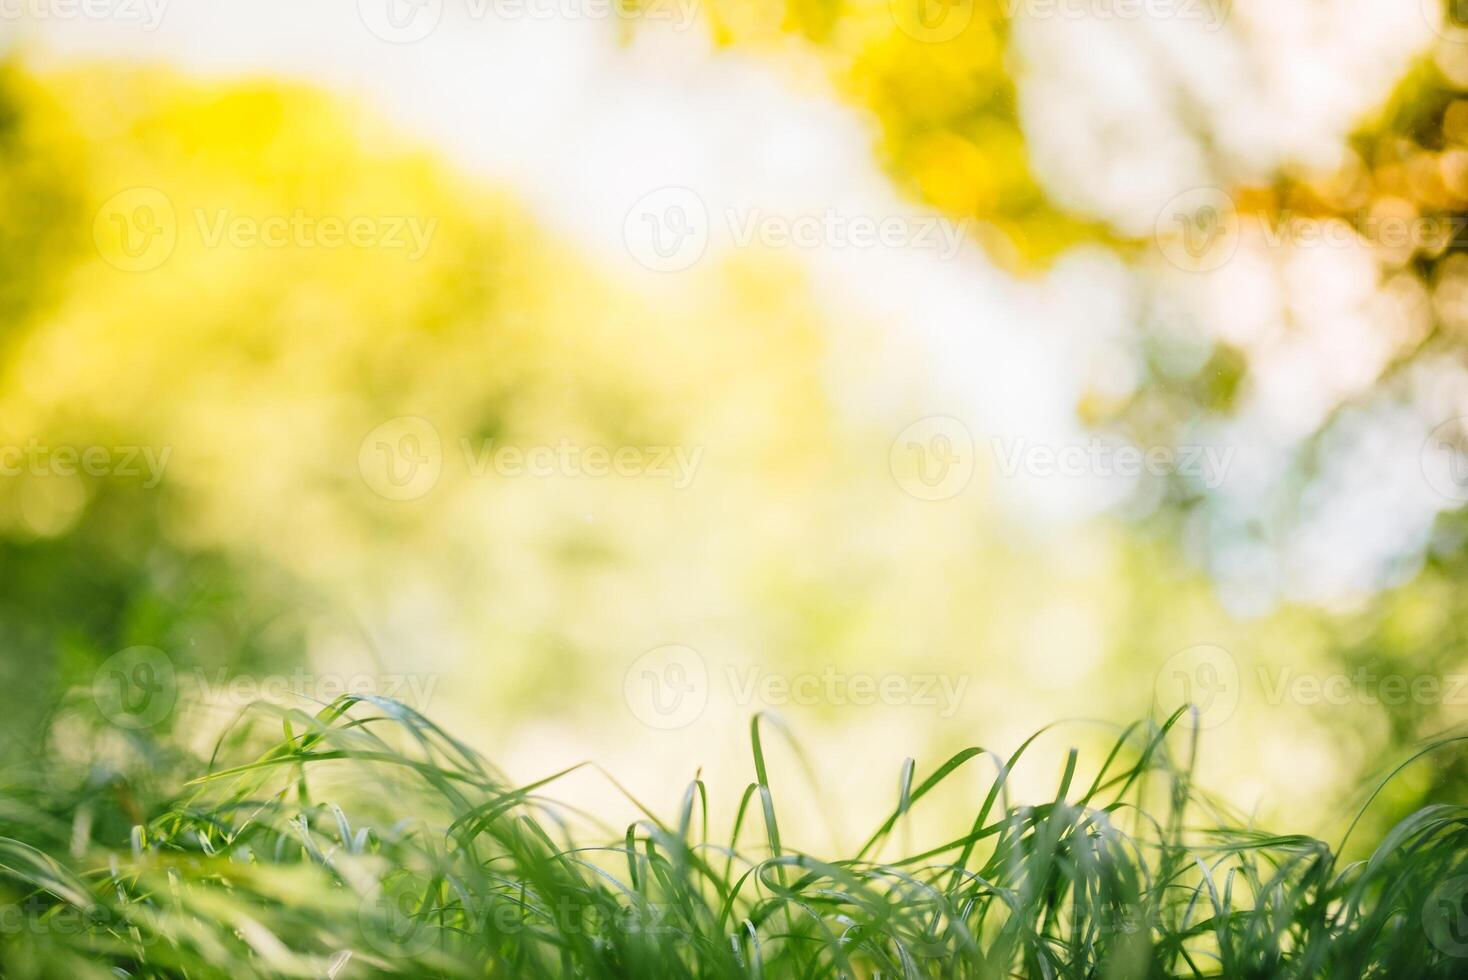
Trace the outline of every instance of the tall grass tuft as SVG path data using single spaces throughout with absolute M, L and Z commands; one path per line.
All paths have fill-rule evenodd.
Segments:
M 559 774 L 519 787 L 419 713 L 387 699 L 344 697 L 316 713 L 259 706 L 222 738 L 212 758 L 156 757 L 152 784 L 96 762 L 12 775 L 0 809 L 0 947 L 5 975 L 15 977 L 544 977 L 731 978 L 782 977 L 1468 977 L 1468 809 L 1445 805 L 1426 807 L 1395 826 L 1365 859 L 1346 863 L 1330 845 L 1307 836 L 1268 834 L 1193 787 L 1183 715 L 1123 730 L 1093 776 L 1081 778 L 1077 753 L 1070 752 L 1053 797 L 1034 806 L 1011 803 L 1009 780 L 1035 739 L 1005 759 L 972 747 L 925 773 L 905 764 L 894 809 L 852 855 L 817 857 L 782 842 L 765 749 L 766 718 L 751 722 L 754 780 L 744 792 L 727 839 L 710 839 L 707 787 L 695 778 L 669 820 L 636 805 L 644 818 L 587 840 L 593 821 L 548 797 Z M 897 854 L 898 829 L 947 781 L 970 769 L 995 773 L 961 836 Z M 197 766 L 180 790 L 161 776 L 172 765 Z M 1455 750 L 1461 740 L 1447 737 L 1422 750 Z M 262 725 L 278 732 L 262 747 Z

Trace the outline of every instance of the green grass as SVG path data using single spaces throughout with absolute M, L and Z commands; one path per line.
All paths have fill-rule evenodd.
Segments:
M 0 808 L 0 961 L 10 977 L 498 976 L 531 977 L 1433 977 L 1468 976 L 1468 809 L 1431 805 L 1397 825 L 1365 860 L 1345 863 L 1320 839 L 1262 832 L 1190 784 L 1192 740 L 1178 720 L 1126 729 L 1084 780 L 1076 752 L 1070 752 L 1052 799 L 1039 805 L 1013 805 L 1007 782 L 1034 740 L 1006 759 L 972 748 L 927 771 L 903 767 L 895 807 L 854 854 L 818 856 L 782 843 L 766 742 L 772 722 L 757 716 L 751 726 L 753 774 L 725 839 L 710 839 L 707 788 L 695 778 L 676 812 L 661 818 L 628 799 L 645 816 L 626 828 L 607 828 L 548 797 L 561 774 L 518 788 L 426 718 L 392 701 L 344 698 L 315 714 L 259 706 L 230 729 L 210 759 L 196 760 L 164 739 L 92 732 L 86 757 L 61 751 L 80 737 L 58 722 L 53 761 L 11 772 Z M 995 774 L 964 820 L 969 833 L 897 854 L 912 809 L 937 804 L 936 789 L 979 772 Z M 1457 737 L 1442 739 L 1422 751 L 1457 752 Z

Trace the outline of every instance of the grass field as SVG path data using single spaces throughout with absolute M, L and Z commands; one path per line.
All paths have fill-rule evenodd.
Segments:
M 1072 751 L 1049 803 L 1017 806 L 1006 788 L 1031 742 L 1004 760 L 974 747 L 930 769 L 905 765 L 891 813 L 854 854 L 808 855 L 781 843 L 780 788 L 795 789 L 796 775 L 772 771 L 765 752 L 778 726 L 760 715 L 751 722 L 753 781 L 743 792 L 730 839 L 709 838 L 708 787 L 695 778 L 676 813 L 645 816 L 626 828 L 610 828 L 553 801 L 557 775 L 517 788 L 447 732 L 395 701 L 343 698 L 315 714 L 260 705 L 246 713 L 204 760 L 138 733 L 92 737 L 91 757 L 63 758 L 11 773 L 0 806 L 0 887 L 4 975 L 14 977 L 496 976 L 679 977 L 1443 977 L 1468 975 L 1468 808 L 1431 805 L 1401 822 L 1361 860 L 1345 863 L 1326 841 L 1258 829 L 1189 782 L 1194 741 L 1181 716 L 1121 731 L 1108 755 L 1084 766 Z M 934 790 L 975 766 L 995 775 L 960 837 L 897 849 L 909 812 L 934 803 Z M 129 773 L 103 759 L 118 753 L 144 755 Z M 1461 751 L 1460 737 L 1444 737 L 1418 753 Z

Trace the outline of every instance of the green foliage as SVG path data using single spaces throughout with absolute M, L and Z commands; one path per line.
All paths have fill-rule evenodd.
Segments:
M 66 690 L 91 684 L 99 665 L 119 649 L 162 642 L 170 648 L 182 669 L 226 669 L 231 673 L 261 672 L 300 661 L 303 647 L 300 588 L 214 551 L 179 547 L 162 534 L 156 501 L 137 489 L 103 484 L 73 532 L 59 539 L 0 536 L 0 632 L 5 636 L 0 667 L 0 762 L 33 757 L 44 746 L 49 710 Z
M 37 116 L 55 111 L 46 93 L 10 60 L 0 60 L 0 205 L 7 217 L 0 225 L 0 327 L 0 354 L 4 351 L 18 325 L 55 298 L 58 283 L 78 249 L 80 236 L 73 233 L 85 211 L 76 191 L 77 168 L 73 159 L 74 137 L 63 128 L 38 124 Z
M 573 769 L 518 787 L 433 722 L 391 700 L 343 698 L 315 713 L 255 706 L 218 743 L 196 778 L 168 794 L 89 765 L 78 782 L 57 769 L 11 791 L 0 814 L 0 884 L 11 901 L 0 929 L 8 975 L 189 977 L 320 976 L 874 977 L 1453 976 L 1462 973 L 1457 915 L 1468 868 L 1468 811 L 1430 805 L 1394 827 L 1365 862 L 1342 863 L 1329 845 L 1308 836 L 1267 834 L 1193 787 L 1180 717 L 1126 729 L 1090 779 L 1071 751 L 1054 798 L 1035 806 L 1011 802 L 1009 780 L 1036 738 L 1005 759 L 978 747 L 960 752 L 920 779 L 911 760 L 903 767 L 894 810 L 855 854 L 829 861 L 791 847 L 779 836 L 777 786 L 766 752 L 772 719 L 756 715 L 751 728 L 755 781 L 743 793 L 728 841 L 711 838 L 707 786 L 695 777 L 674 820 L 666 823 L 632 799 L 644 818 L 619 831 L 551 800 L 545 791 Z M 994 765 L 996 773 L 965 835 L 906 855 L 888 853 L 911 811 L 970 769 Z M 1457 752 L 1462 738 L 1446 738 L 1421 752 Z M 277 725 L 284 734 L 260 752 L 262 732 Z M 142 814 L 134 826 L 117 818 L 124 807 Z

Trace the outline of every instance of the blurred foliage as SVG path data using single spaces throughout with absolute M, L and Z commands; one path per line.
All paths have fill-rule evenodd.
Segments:
M 207 84 L 117 65 L 38 74 L 14 60 L 0 74 L 0 196 L 19 219 L 0 229 L 0 445 L 145 445 L 173 452 L 163 486 L 50 475 L 0 481 L 0 568 L 9 587 L 0 606 L 7 700 L 42 705 L 33 692 L 87 684 L 87 672 L 115 649 L 144 642 L 196 662 L 253 670 L 325 655 L 454 676 L 453 707 L 491 738 L 544 711 L 614 742 L 608 717 L 625 718 L 620 675 L 637 651 L 678 640 L 721 660 L 858 670 L 941 669 L 979 676 L 962 716 L 919 727 L 901 711 L 846 720 L 836 779 L 868 770 L 872 754 L 949 743 L 981 717 L 1003 734 L 1029 733 L 1038 714 L 1135 715 L 1152 709 L 1154 673 L 1171 652 L 1205 638 L 1235 651 L 1249 692 L 1211 764 L 1224 791 L 1290 783 L 1305 800 L 1340 790 L 1414 739 L 1457 721 L 1452 707 L 1264 705 L 1255 671 L 1283 660 L 1299 671 L 1398 665 L 1438 674 L 1466 669 L 1461 527 L 1445 518 L 1425 568 L 1413 579 L 1346 611 L 1291 606 L 1242 622 L 1221 605 L 1204 570 L 1179 551 L 1204 500 L 1197 486 L 1170 480 L 1142 520 L 1103 519 L 1035 552 L 988 497 L 992 472 L 947 511 L 902 497 L 885 469 L 893 418 L 916 418 L 924 383 L 855 323 L 837 350 L 800 273 L 765 257 L 742 257 L 700 274 L 694 290 L 650 300 L 543 233 L 511 199 L 404 145 L 365 109 L 284 83 Z M 1072 244 L 1110 239 L 1111 232 L 1054 207 L 1032 173 L 1019 123 L 1006 20 L 996 3 L 952 4 L 963 29 L 941 42 L 918 4 L 875 4 L 718 2 L 709 8 L 720 41 L 760 49 L 812 44 L 842 91 L 873 116 L 878 155 L 900 188 L 952 215 L 978 218 L 989 251 L 1010 269 L 1034 270 Z M 1348 172 L 1233 190 L 1247 213 L 1362 214 L 1383 200 L 1459 214 L 1461 110 L 1436 66 L 1424 66 L 1381 120 L 1363 129 Z M 1149 445 L 1173 443 L 1200 420 L 1231 415 L 1249 390 L 1258 352 L 1215 338 L 1185 371 L 1142 325 L 1143 379 L 1134 394 L 1083 397 L 1080 416 Z M 709 479 L 685 494 L 657 481 L 498 480 L 470 474 L 459 443 L 704 446 Z M 435 222 L 427 250 L 209 247 L 195 216 L 292 214 L 414 216 Z M 444 477 L 426 500 L 404 504 L 375 496 L 357 469 L 362 439 L 398 416 L 431 418 L 444 441 Z M 93 238 L 93 219 L 115 194 L 139 186 L 164 193 L 178 220 L 178 245 L 158 270 L 124 272 Z M 1450 251 L 1383 257 L 1393 271 L 1435 285 L 1440 315 L 1462 275 Z M 1382 820 L 1464 784 L 1452 767 L 1395 782 Z M 1405 334 L 1400 359 L 1428 343 L 1452 345 L 1455 328 L 1444 318 L 1429 339 Z M 848 410 L 880 387 L 882 413 Z
M 300 624 L 303 596 L 278 581 L 268 581 L 265 569 L 242 565 L 217 552 L 190 551 L 170 546 L 160 529 L 155 503 L 136 491 L 104 489 L 69 534 L 59 539 L 11 536 L 0 539 L 0 633 L 4 638 L 0 669 L 0 698 L 7 721 L 0 728 L 6 761 L 36 757 L 48 725 L 47 716 L 70 690 L 90 690 L 99 664 L 115 652 L 133 646 L 156 646 L 172 651 L 180 670 L 192 667 L 225 668 L 234 673 L 265 672 L 301 660 L 305 650 Z
M 9 343 L 12 332 L 53 296 L 62 271 L 68 267 L 78 244 L 73 233 L 85 209 L 76 195 L 75 137 L 64 128 L 52 124 L 57 111 L 46 91 L 13 63 L 0 63 L 0 157 L 7 162 L 0 174 L 0 205 L 8 217 L 0 226 L 0 302 L 0 344 Z
M 879 128 L 878 154 L 899 186 L 950 215 L 978 217 L 991 256 L 1014 271 L 1029 272 L 1074 244 L 1097 241 L 1119 247 L 1148 272 L 1158 243 L 1135 241 L 1055 205 L 1031 168 L 1019 114 L 1008 5 L 980 0 L 829 3 L 773 2 L 714 4 L 721 40 L 779 50 L 781 31 L 812 43 L 852 101 L 869 109 Z M 1246 245 L 1301 220 L 1342 227 L 1357 235 L 1369 260 L 1340 276 L 1367 276 L 1379 292 L 1366 345 L 1383 351 L 1378 369 L 1327 390 L 1327 412 L 1302 422 L 1306 432 L 1279 507 L 1305 513 L 1341 418 L 1384 399 L 1407 399 L 1413 364 L 1432 360 L 1468 366 L 1468 261 L 1461 252 L 1468 239 L 1468 30 L 1451 27 L 1376 111 L 1361 120 L 1338 166 L 1320 171 L 1288 164 L 1265 180 L 1228 186 Z M 1201 551 L 1198 512 L 1218 506 L 1189 481 L 1172 480 L 1133 530 L 1117 534 L 1125 586 L 1105 599 L 1127 611 L 1108 617 L 1118 649 L 1162 650 L 1190 635 L 1223 641 L 1239 657 L 1244 690 L 1259 696 L 1263 671 L 1281 662 L 1296 670 L 1456 678 L 1468 668 L 1464 514 L 1445 503 L 1421 564 L 1335 609 L 1292 605 L 1238 624 L 1222 613 L 1191 570 Z M 1259 390 L 1257 373 L 1304 334 L 1287 304 L 1277 345 L 1187 335 L 1192 325 L 1169 304 L 1176 270 L 1164 268 L 1137 323 L 1140 381 L 1127 397 L 1087 392 L 1076 406 L 1079 417 L 1138 446 L 1188 444 L 1203 426 L 1238 416 Z M 1465 701 L 1424 703 L 1313 708 L 1287 704 L 1269 707 L 1271 726 L 1301 734 L 1315 726 L 1330 731 L 1360 771 L 1385 763 L 1380 748 L 1403 745 L 1463 721 Z M 1389 795 L 1399 809 L 1462 792 L 1468 782 L 1461 763 L 1446 760 L 1393 786 Z M 1452 231 L 1400 243 L 1383 240 L 1380 229 L 1393 224 Z M 1268 540 L 1280 533 L 1267 511 L 1228 532 Z M 1291 249 L 1270 256 L 1288 281 Z M 1130 671 L 1105 699 L 1125 702 Z M 1205 298 L 1227 309 L 1233 285 Z M 1201 347 L 1179 361 L 1179 334 Z M 1327 308 L 1329 296 L 1286 300 Z M 1323 340 L 1317 356 L 1330 362 L 1332 342 Z M 1207 145 L 1206 123 L 1192 119 L 1203 145 Z M 1342 336 L 1342 351 L 1361 340 Z
M 828 69 L 836 88 L 871 114 L 880 132 L 875 149 L 889 175 L 907 194 L 957 218 L 975 218 L 977 234 L 995 260 L 1014 272 L 1026 271 L 1077 243 L 1105 236 L 1101 226 L 1052 205 L 1032 172 L 1020 123 L 1013 69 L 1008 51 L 1009 21 L 1005 0 L 758 0 L 714 0 L 707 8 L 716 38 L 722 43 L 778 51 L 790 34 L 810 43 Z
M 502 706 L 575 705 L 591 680 L 567 669 L 648 619 L 637 603 L 661 603 L 664 615 L 677 617 L 689 565 L 706 548 L 728 553 L 730 588 L 760 590 L 806 505 L 778 494 L 819 478 L 833 412 L 823 392 L 824 349 L 802 285 L 784 269 L 756 264 L 727 269 L 688 307 L 653 309 L 544 237 L 511 205 L 422 154 L 382 152 L 393 141 L 364 114 L 299 86 L 192 86 L 167 73 L 102 68 L 37 77 L 12 64 L 23 129 L 71 140 L 68 171 L 48 171 L 26 145 L 11 148 L 5 169 L 49 173 L 79 205 L 25 225 L 28 234 L 56 236 L 73 247 L 50 271 L 66 287 L 42 316 L 14 323 L 0 393 L 0 441 L 9 446 L 142 446 L 170 453 L 165 482 L 143 494 L 142 512 L 105 510 L 106 487 L 88 475 L 26 474 L 0 482 L 0 532 L 18 548 L 52 547 L 89 566 L 90 540 L 125 539 L 134 574 L 107 600 L 120 609 L 153 589 L 147 555 L 225 555 L 241 569 L 261 564 L 312 595 L 320 587 L 348 617 L 328 616 L 315 646 L 344 650 L 358 665 L 380 655 L 425 672 L 461 667 Z M 666 481 L 513 481 L 474 476 L 459 444 L 553 445 L 568 438 L 584 445 L 695 446 L 719 443 L 729 478 L 720 492 L 685 505 Z M 434 229 L 422 258 L 387 249 L 211 246 L 196 223 L 221 213 L 260 217 L 304 211 L 312 215 L 417 217 Z M 432 419 L 443 437 L 444 479 L 418 507 L 377 497 L 359 473 L 359 446 L 376 426 L 406 414 Z M 177 245 L 157 268 L 125 271 L 92 236 L 92 217 L 129 187 L 161 192 L 177 220 Z M 761 501 L 773 545 L 743 558 L 744 529 L 717 516 L 738 499 Z M 371 622 L 364 637 L 351 624 L 352 612 Z M 74 611 L 61 602 L 37 618 Z M 710 588 L 710 605 L 731 601 Z

